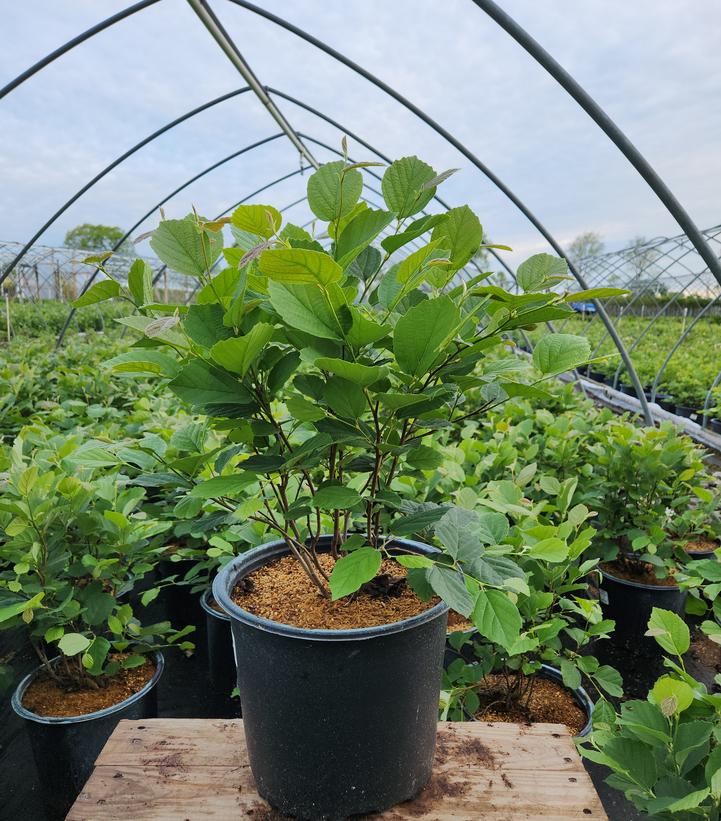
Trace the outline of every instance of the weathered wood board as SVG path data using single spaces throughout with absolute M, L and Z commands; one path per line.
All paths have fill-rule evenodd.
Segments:
M 121 721 L 98 758 L 93 774 L 68 815 L 70 821 L 195 821 L 205 819 L 267 821 L 283 818 L 258 797 L 248 762 L 241 720 L 154 719 L 142 722 Z M 599 799 L 565 726 L 550 724 L 523 725 L 471 722 L 440 724 L 435 766 L 431 782 L 417 798 L 371 818 L 381 821 L 411 819 L 433 821 L 519 821 L 524 818 L 551 821 L 607 819 Z

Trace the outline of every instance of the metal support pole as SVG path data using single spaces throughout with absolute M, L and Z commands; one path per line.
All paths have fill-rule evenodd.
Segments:
M 315 168 L 319 167 L 318 163 L 296 132 L 268 94 L 213 11 L 205 0 L 186 0 L 189 4 L 226 56 L 241 75 L 268 111 L 302 156 Z

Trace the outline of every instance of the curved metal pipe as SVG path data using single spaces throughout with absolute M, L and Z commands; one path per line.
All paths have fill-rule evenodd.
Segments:
M 686 234 L 721 286 L 721 264 L 688 213 L 648 161 L 608 115 L 588 93 L 546 50 L 507 13 L 492 0 L 471 0 L 502 28 L 544 68 L 583 109 L 614 143 L 642 177 Z
M 93 186 L 111 171 L 139 150 L 160 136 L 186 120 L 220 103 L 249 91 L 250 87 L 244 87 L 231 92 L 227 93 L 189 111 L 152 133 L 125 152 L 108 165 L 80 189 L 54 213 L 23 247 L 13 260 L 6 267 L 0 276 L 0 286 L 41 235 L 76 201 Z
M 139 11 L 158 2 L 160 0 L 141 0 L 131 6 L 109 17 L 93 26 L 89 29 L 73 38 L 31 66 L 0 89 L 0 100 L 36 73 L 73 48 L 103 30 Z
M 549 231 L 521 200 L 474 154 L 468 148 L 422 110 L 390 86 L 344 55 L 312 35 L 276 15 L 245 0 L 228 0 L 233 3 L 266 19 L 294 34 L 343 64 L 382 90 L 414 114 L 459 151 L 464 156 L 494 184 L 520 211 L 545 239 L 557 255 L 565 259 L 571 272 L 583 290 L 588 288 L 586 281 Z M 625 363 L 647 424 L 653 424 L 653 419 L 636 371 L 621 340 L 601 303 L 594 301 L 598 313 L 601 317 Z

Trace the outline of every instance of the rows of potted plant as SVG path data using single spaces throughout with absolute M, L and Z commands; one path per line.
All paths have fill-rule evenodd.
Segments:
M 520 267 L 521 296 L 487 284 L 488 274 L 457 285 L 455 274 L 482 244 L 482 229 L 469 208 L 415 218 L 444 178 L 414 157 L 385 169 L 386 212 L 361 204 L 358 168 L 345 161 L 325 166 L 308 181 L 311 206 L 322 223 L 312 234 L 282 221 L 272 206 L 241 206 L 227 223 L 190 217 L 160 222 L 151 243 L 163 262 L 199 281 L 198 301 L 187 307 L 154 304 L 147 266 L 137 263 L 126 286 L 109 280 L 88 293 L 85 303 L 118 295 L 134 302 L 138 314 L 121 320 L 140 336 L 131 348 L 113 345 L 95 413 L 57 401 L 55 422 L 67 432 L 57 437 L 39 425 L 31 400 L 21 436 L 3 455 L 12 478 L 0 497 L 3 535 L 0 564 L 4 624 L 29 630 L 49 677 L 61 665 L 79 674 L 63 688 L 104 691 L 140 657 L 169 642 L 190 650 L 182 619 L 201 595 L 218 666 L 217 687 L 227 692 L 236 662 L 251 761 L 261 793 L 282 809 L 312 816 L 380 809 L 418 792 L 429 773 L 447 633 L 446 610 L 454 610 L 454 654 L 444 676 L 443 714 L 456 718 L 482 714 L 494 697 L 528 718 L 550 675 L 577 692 L 582 684 L 598 698 L 621 696 L 621 676 L 590 653 L 614 628 L 607 603 L 585 595 L 602 562 L 636 563 L 646 573 L 686 580 L 703 609 L 712 608 L 714 571 L 678 546 L 701 536 L 715 546 L 717 493 L 696 449 L 669 428 L 648 432 L 593 408 L 552 377 L 587 360 L 590 348 L 582 338 L 562 334 L 541 339 L 529 364 L 516 356 L 508 342 L 514 331 L 568 313 L 566 296 L 548 290 L 566 275 L 563 261 L 539 254 Z M 307 769 L 322 755 L 332 762 L 321 780 Z M 37 583 L 49 558 L 58 590 Z M 47 516 L 48 554 L 42 551 L 43 514 Z M 234 245 L 223 248 L 223 229 L 232 231 Z M 413 239 L 426 244 L 407 254 Z M 383 691 L 383 704 L 366 694 Z
M 656 400 L 667 410 L 701 421 L 707 394 L 721 369 L 721 351 L 717 318 L 702 318 L 690 331 L 663 371 L 656 388 Z M 645 333 L 651 317 L 626 316 L 615 320 L 616 329 L 627 348 L 632 348 L 631 359 L 649 399 L 657 374 L 680 337 L 687 329 L 691 321 L 676 317 L 662 317 Z M 595 362 L 588 366 L 588 371 L 595 380 L 612 384 L 619 366 L 614 344 L 597 318 L 591 324 L 575 316 L 564 323 L 563 330 L 584 335 L 590 340 L 595 356 L 612 355 L 606 362 Z M 619 388 L 631 394 L 635 393 L 625 369 L 621 366 L 617 384 Z M 719 419 L 718 411 L 714 410 L 709 417 L 714 421 Z

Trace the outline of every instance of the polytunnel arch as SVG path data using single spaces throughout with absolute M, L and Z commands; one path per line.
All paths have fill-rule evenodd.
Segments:
M 585 90 L 524 30 L 492 0 L 473 0 L 474 4 L 519 43 L 562 87 L 595 122 L 636 169 L 684 231 L 686 236 L 717 282 L 721 286 L 721 266 L 706 240 L 681 204 L 638 150 Z M 534 213 L 469 149 L 452 134 L 400 93 L 340 52 L 286 20 L 245 0 L 228 0 L 233 4 L 259 16 L 295 35 L 353 71 L 386 93 L 416 116 L 470 161 L 528 220 L 556 253 L 567 260 L 571 272 L 583 290 L 588 287 L 587 278 Z M 206 0 L 188 0 L 189 4 L 258 97 L 302 156 L 315 166 L 315 160 L 272 99 L 272 94 L 263 86 L 247 64 Z M 0 99 L 76 46 L 133 14 L 155 4 L 160 0 L 142 0 L 100 22 L 52 52 L 16 77 L 0 91 Z M 596 312 L 621 356 L 647 422 L 653 419 L 639 378 L 628 351 L 603 306 L 596 304 Z M 669 354 L 669 360 L 687 336 L 687 331 Z M 721 381 L 721 372 L 709 390 L 706 402 L 708 406 L 711 389 Z M 13 268 L 8 265 L 0 278 L 0 284 Z M 22 249 L 25 254 L 35 241 L 36 236 Z M 653 397 L 658 378 L 651 393 Z

